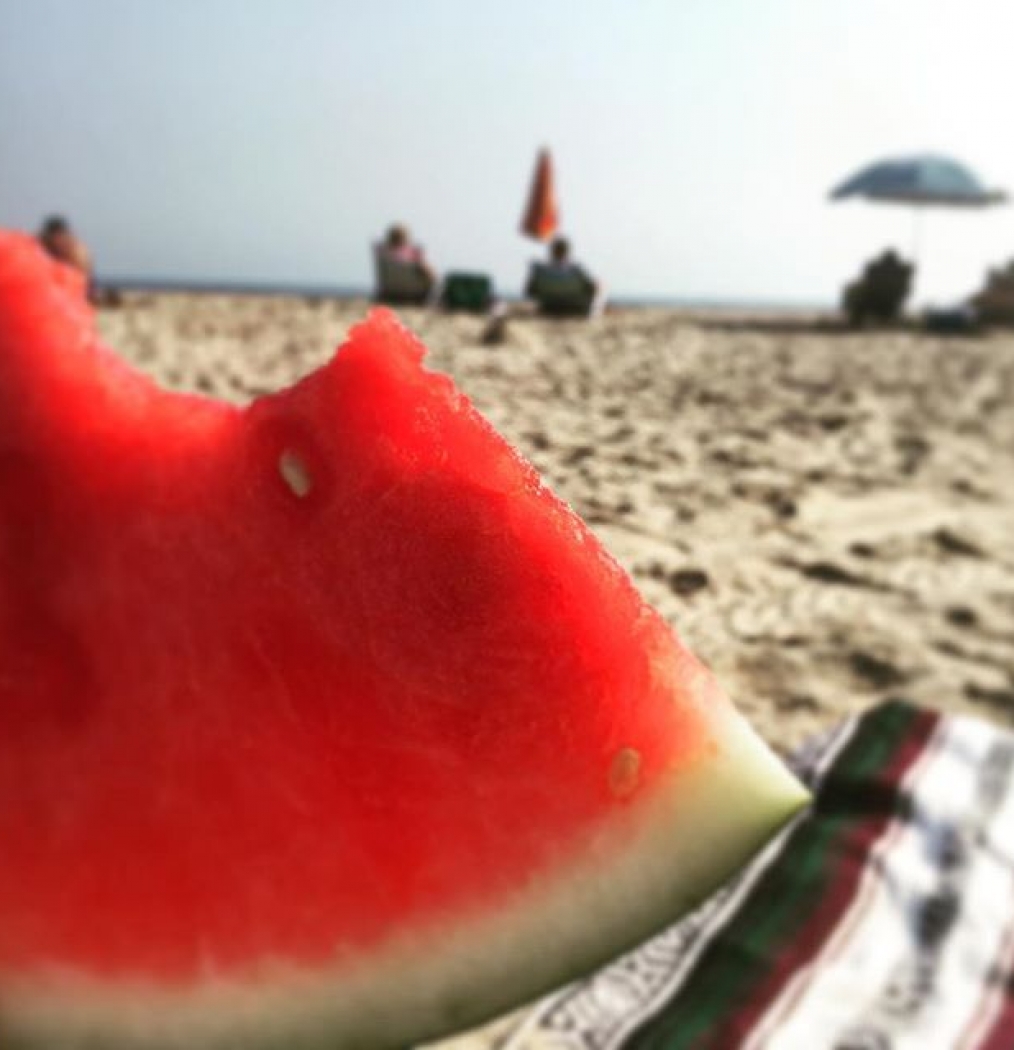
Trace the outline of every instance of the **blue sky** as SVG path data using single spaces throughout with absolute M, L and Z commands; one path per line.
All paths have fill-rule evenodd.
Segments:
M 69 213 L 91 244 L 101 272 L 131 276 L 366 285 L 370 278 L 369 242 L 394 218 L 408 221 L 440 268 L 483 268 L 506 290 L 516 289 L 537 246 L 518 237 L 517 225 L 536 150 L 543 142 L 553 148 L 564 225 L 586 263 L 620 294 L 828 303 L 863 258 L 891 243 L 909 250 L 914 226 L 908 209 L 825 202 L 829 187 L 873 157 L 935 148 L 966 160 L 991 184 L 1014 188 L 1014 136 L 1012 132 L 1014 5 L 1007 0 L 517 0 L 509 4 L 462 0 L 31 0 L 0 0 L 0 224 L 31 228 L 50 210 Z M 977 213 L 929 212 L 922 226 L 921 298 L 938 301 L 957 298 L 979 284 L 985 267 L 1014 257 L 1014 207 Z

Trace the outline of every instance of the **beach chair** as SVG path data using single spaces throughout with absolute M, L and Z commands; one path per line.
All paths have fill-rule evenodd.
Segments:
M 394 258 L 379 244 L 374 250 L 376 277 L 375 301 L 389 305 L 423 305 L 428 302 L 433 291 L 432 281 L 425 269 L 416 263 L 406 262 Z
M 983 289 L 969 300 L 978 320 L 987 325 L 1009 326 L 1014 325 L 1014 261 L 1003 267 L 989 271 Z
M 744 1050 L 1006 1050 L 1014 1045 L 1014 733 L 970 717 L 952 716 L 892 700 L 848 721 L 803 749 L 792 763 L 814 793 L 814 801 L 735 877 L 683 919 L 616 962 L 504 1019 L 428 1050 Z
M 594 285 L 577 269 L 565 272 L 543 263 L 533 263 L 526 287 L 526 295 L 535 301 L 541 313 L 549 316 L 566 317 L 590 317 L 599 306 Z
M 914 270 L 913 266 L 891 253 L 887 253 L 865 265 L 862 275 L 844 289 L 842 306 L 852 325 L 861 325 L 870 320 L 880 323 L 889 323 L 898 320 L 905 303 L 911 293 Z

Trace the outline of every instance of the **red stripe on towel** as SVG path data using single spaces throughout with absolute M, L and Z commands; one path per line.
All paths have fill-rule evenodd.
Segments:
M 886 809 L 863 821 L 842 841 L 837 870 L 829 880 L 823 896 L 809 916 L 809 920 L 773 959 L 764 979 L 752 988 L 748 997 L 722 1027 L 708 1038 L 707 1047 L 720 1048 L 739 1046 L 774 1002 L 785 984 L 815 957 L 844 917 L 856 895 L 872 847 L 896 822 L 896 813 Z M 879 773 L 878 781 L 894 790 L 924 752 L 927 743 L 940 721 L 940 714 L 926 711 L 911 728 L 890 764 Z M 1002 1050 L 1013 1050 L 1008 1044 Z

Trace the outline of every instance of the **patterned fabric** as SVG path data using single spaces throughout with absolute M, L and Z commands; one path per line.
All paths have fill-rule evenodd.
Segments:
M 799 757 L 796 768 L 815 791 L 815 802 L 732 881 L 685 919 L 585 981 L 566 987 L 525 1011 L 440 1046 L 440 1050 L 934 1050 L 1013 1050 L 1014 1036 L 1014 734 L 969 718 L 948 716 L 892 701 L 855 719 Z

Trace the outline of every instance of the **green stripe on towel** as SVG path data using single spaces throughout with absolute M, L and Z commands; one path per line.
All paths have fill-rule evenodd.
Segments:
M 873 844 L 901 814 L 906 800 L 899 781 L 920 755 L 939 720 L 939 715 L 901 703 L 888 703 L 861 717 L 855 732 L 819 786 L 814 806 L 786 838 L 780 852 L 705 950 L 675 996 L 624 1045 L 634 1050 L 726 1050 L 737 1045 L 781 986 L 816 951 L 848 907 Z

